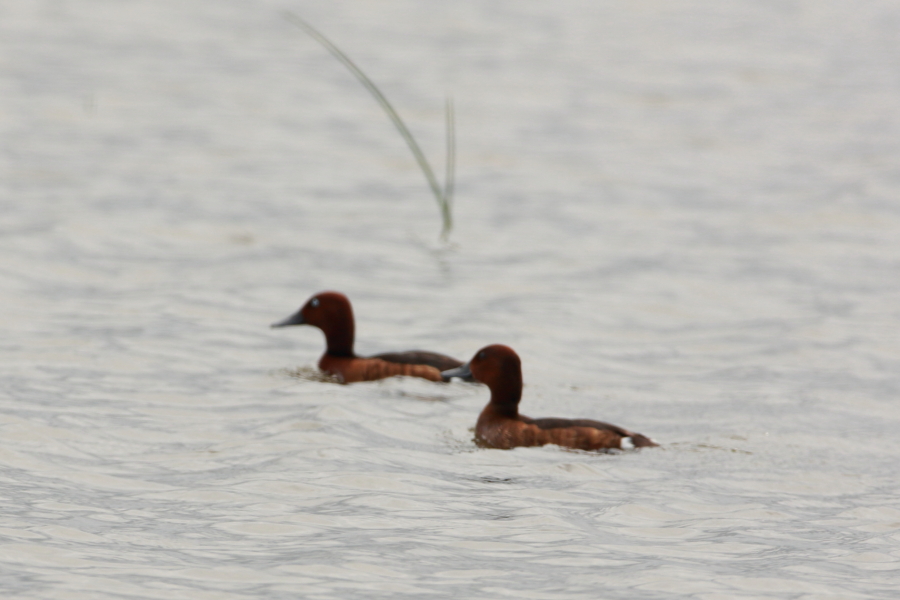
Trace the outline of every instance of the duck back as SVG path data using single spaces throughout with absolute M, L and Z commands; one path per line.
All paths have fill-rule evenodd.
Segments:
M 338 377 L 344 383 L 351 383 L 376 380 L 394 376 L 403 376 L 418 377 L 434 381 L 443 381 L 439 370 L 432 366 L 416 364 L 393 363 L 378 358 L 344 357 L 333 356 L 326 353 L 319 362 L 320 370 Z
M 443 371 L 459 367 L 463 362 L 453 358 L 442 354 L 427 351 L 415 350 L 402 352 L 392 352 L 377 354 L 370 357 L 380 359 L 391 363 L 402 364 L 410 364 L 427 365 Z

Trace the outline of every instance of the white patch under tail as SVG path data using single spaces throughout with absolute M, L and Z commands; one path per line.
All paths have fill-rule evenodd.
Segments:
M 621 438 L 620 443 L 620 449 L 634 449 L 635 446 L 631 437 L 625 437 Z

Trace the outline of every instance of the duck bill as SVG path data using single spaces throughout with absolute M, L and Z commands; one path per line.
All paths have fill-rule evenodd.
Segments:
M 296 325 L 301 325 L 306 324 L 301 311 L 299 311 L 292 315 L 281 321 L 276 322 L 270 325 L 272 328 L 276 328 L 289 326 Z
M 447 370 L 441 373 L 442 379 L 449 382 L 451 378 L 459 378 L 465 381 L 474 381 L 474 379 L 468 363 L 456 368 Z

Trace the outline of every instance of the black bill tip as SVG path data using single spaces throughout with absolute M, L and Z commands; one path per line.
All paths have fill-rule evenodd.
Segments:
M 276 322 L 271 324 L 271 328 L 277 328 L 295 325 L 302 325 L 306 323 L 300 311 L 292 315 L 281 321 Z

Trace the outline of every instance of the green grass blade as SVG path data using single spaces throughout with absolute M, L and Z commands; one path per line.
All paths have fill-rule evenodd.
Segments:
M 440 208 L 443 222 L 442 236 L 445 240 L 452 226 L 452 216 L 448 191 L 452 196 L 453 186 L 452 180 L 448 180 L 444 189 L 442 190 L 427 160 L 415 139 L 397 112 L 379 89 L 351 59 L 321 33 L 300 17 L 289 11 L 285 11 L 284 18 L 291 23 L 301 29 L 322 45 L 350 71 L 375 98 L 387 114 L 407 144 L 425 176 Z M 452 105 L 448 105 L 448 130 L 452 131 L 453 124 Z M 448 177 L 452 173 L 451 168 L 455 170 L 455 157 L 448 156 Z M 448 140 L 448 152 L 452 149 L 455 153 L 455 140 Z

